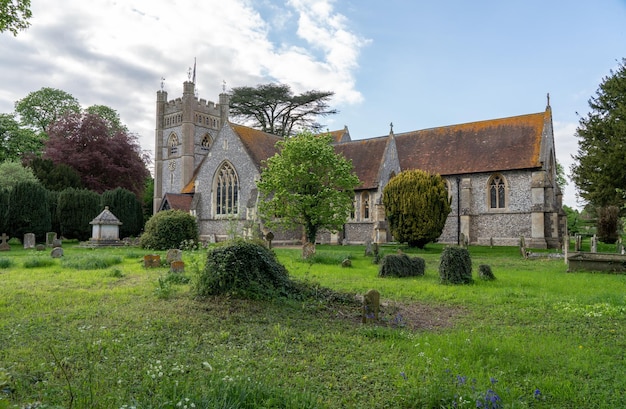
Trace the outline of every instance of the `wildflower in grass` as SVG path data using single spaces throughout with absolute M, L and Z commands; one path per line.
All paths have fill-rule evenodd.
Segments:
M 457 386 L 462 386 L 466 384 L 467 378 L 467 377 L 459 375 L 457 375 Z
M 401 377 L 405 380 L 409 379 L 408 378 L 406 374 L 404 373 L 406 372 L 400 372 Z
M 500 409 L 503 407 L 501 398 L 497 394 L 496 392 L 491 389 L 488 389 L 484 396 L 479 397 L 476 402 L 476 408 L 487 409 Z
M 540 392 L 539 388 L 536 388 L 534 392 L 534 395 L 533 395 L 535 399 L 540 399 L 542 394 L 541 395 L 541 390 Z

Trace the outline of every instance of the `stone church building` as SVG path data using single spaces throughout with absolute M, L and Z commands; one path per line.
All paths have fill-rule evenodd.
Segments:
M 381 243 L 393 241 L 386 222 L 382 200 L 383 189 L 391 177 L 406 169 L 420 169 L 444 176 L 453 208 L 438 242 L 456 244 L 464 240 L 469 244 L 486 245 L 517 245 L 522 237 L 529 248 L 559 248 L 566 229 L 566 220 L 562 208 L 562 195 L 556 183 L 556 160 L 550 103 L 543 112 L 395 134 L 392 127 L 388 135 L 352 141 L 347 127 L 333 133 L 335 151 L 351 160 L 361 183 L 355 190 L 353 210 L 342 231 L 321 233 L 316 240 L 321 243 L 361 244 L 370 241 Z M 182 97 L 167 101 L 167 92 L 158 90 L 156 108 L 154 212 L 172 208 L 188 211 L 197 218 L 201 239 L 219 242 L 235 234 L 259 238 L 264 227 L 256 212 L 259 196 L 256 183 L 260 176 L 263 161 L 277 153 L 275 145 L 279 137 L 228 121 L 229 102 L 227 93 L 220 94 L 218 104 L 195 97 L 195 83 L 188 81 L 183 84 Z M 302 231 L 273 231 L 275 243 L 302 243 Z

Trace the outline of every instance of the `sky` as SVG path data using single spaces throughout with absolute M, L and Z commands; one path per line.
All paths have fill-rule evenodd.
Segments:
M 335 92 L 330 104 L 340 113 L 320 120 L 331 131 L 347 126 L 353 140 L 388 135 L 392 122 L 394 133 L 542 112 L 549 99 L 552 110 L 557 158 L 568 173 L 578 146 L 575 132 L 581 118 L 590 112 L 588 100 L 595 95 L 602 81 L 626 55 L 626 0 L 474 0 L 384 0 L 89 0 L 65 0 L 61 3 L 44 0 L 31 0 L 31 27 L 15 36 L 8 32 L 0 33 L 0 113 L 12 113 L 16 102 L 44 86 L 63 90 L 78 99 L 83 109 L 95 104 L 108 106 L 119 112 L 122 121 L 138 138 L 143 150 L 154 151 L 156 93 L 163 86 L 170 100 L 179 97 L 195 60 L 197 97 L 217 102 L 220 91 L 272 82 L 288 84 L 296 94 L 312 89 Z M 581 209 L 581 205 L 572 182 L 565 187 L 564 204 Z

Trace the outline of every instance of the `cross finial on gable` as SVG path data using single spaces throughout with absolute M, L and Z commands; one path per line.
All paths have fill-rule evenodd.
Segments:
M 547 107 L 550 107 L 550 95 L 551 94 L 547 93 Z
M 390 134 L 393 134 L 393 122 L 391 122 L 390 125 Z

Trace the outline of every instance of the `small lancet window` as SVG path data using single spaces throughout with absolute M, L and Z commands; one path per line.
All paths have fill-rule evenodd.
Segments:
M 209 134 L 205 134 L 201 142 L 201 146 L 202 150 L 207 150 L 210 148 L 212 140 Z
M 506 187 L 504 179 L 499 175 L 491 178 L 489 185 L 489 194 L 490 208 L 495 209 L 501 209 L 506 207 Z
M 370 218 L 370 196 L 369 192 L 363 192 L 361 196 L 361 198 L 362 218 L 366 220 Z
M 171 134 L 168 140 L 168 143 L 169 155 L 174 155 L 178 153 L 178 148 L 179 142 L 178 138 L 176 134 Z

